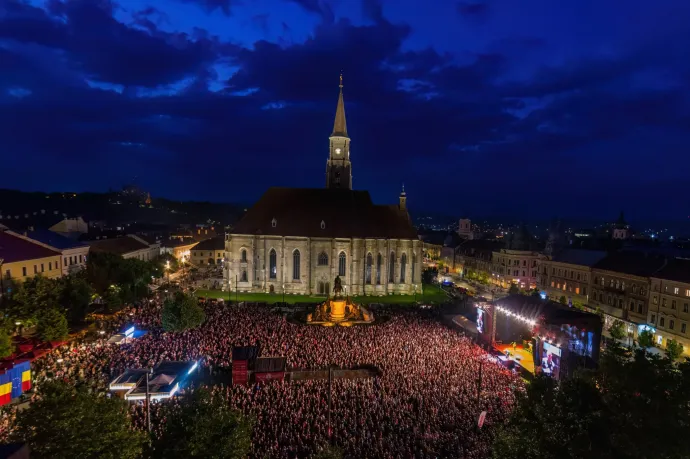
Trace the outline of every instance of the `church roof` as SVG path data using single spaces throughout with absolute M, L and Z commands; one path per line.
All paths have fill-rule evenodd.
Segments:
M 232 234 L 257 234 L 268 235 L 336 238 L 370 238 L 417 239 L 417 233 L 410 221 L 406 211 L 402 211 L 396 206 L 374 205 L 368 192 L 344 189 L 311 188 L 284 188 L 274 187 L 269 189 L 255 205 L 249 210 L 232 230 Z
M 330 136 L 337 136 L 348 137 L 347 130 L 345 112 L 342 87 L 343 89 L 342 80 L 342 74 L 340 80 L 340 90 L 336 112 L 333 132 Z

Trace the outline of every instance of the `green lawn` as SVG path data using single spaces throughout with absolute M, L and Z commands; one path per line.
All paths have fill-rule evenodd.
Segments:
M 226 292 L 215 290 L 198 289 L 195 294 L 200 297 L 230 299 L 235 302 L 236 297 L 238 301 L 275 303 L 283 301 L 283 295 L 279 293 L 274 294 L 264 293 L 244 293 Z M 357 296 L 353 297 L 353 302 L 361 304 L 377 303 L 396 304 L 410 304 L 415 302 L 415 295 L 388 295 L 386 296 Z M 437 286 L 425 284 L 423 293 L 416 294 L 416 301 L 424 303 L 443 303 L 447 298 L 446 294 Z M 307 295 L 290 295 L 286 294 L 284 298 L 286 303 L 313 302 L 320 302 L 325 300 L 325 296 Z

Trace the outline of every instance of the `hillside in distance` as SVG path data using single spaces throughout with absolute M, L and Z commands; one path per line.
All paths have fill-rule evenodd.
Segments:
M 35 215 L 45 214 L 50 215 L 57 213 L 70 217 L 80 216 L 89 222 L 99 221 L 108 224 L 133 224 L 170 225 L 212 223 L 225 226 L 234 224 L 243 213 L 246 207 L 238 204 L 188 201 L 184 202 L 152 197 L 134 187 L 126 187 L 120 191 L 104 193 L 44 192 L 25 192 L 16 190 L 0 189 L 0 224 L 12 223 L 16 224 Z

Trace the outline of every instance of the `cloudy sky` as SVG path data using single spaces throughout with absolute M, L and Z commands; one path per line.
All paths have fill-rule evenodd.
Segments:
M 394 202 L 404 181 L 412 209 L 471 215 L 586 216 L 615 217 L 622 208 L 630 217 L 688 218 L 690 210 L 690 0 L 474 0 L 468 1 L 430 0 L 0 0 L 0 187 L 33 190 L 107 190 L 135 180 L 155 196 L 252 203 L 269 185 L 322 187 L 337 97 L 338 74 L 343 70 L 355 188 L 368 189 L 378 202 Z

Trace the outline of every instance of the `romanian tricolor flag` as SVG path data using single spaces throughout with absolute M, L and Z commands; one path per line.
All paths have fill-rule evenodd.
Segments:
M 5 405 L 11 402 L 12 383 L 11 382 L 3 383 L 5 384 L 0 384 L 0 406 Z
M 31 372 L 30 370 L 26 370 L 22 372 L 22 392 L 25 392 L 31 389 Z

